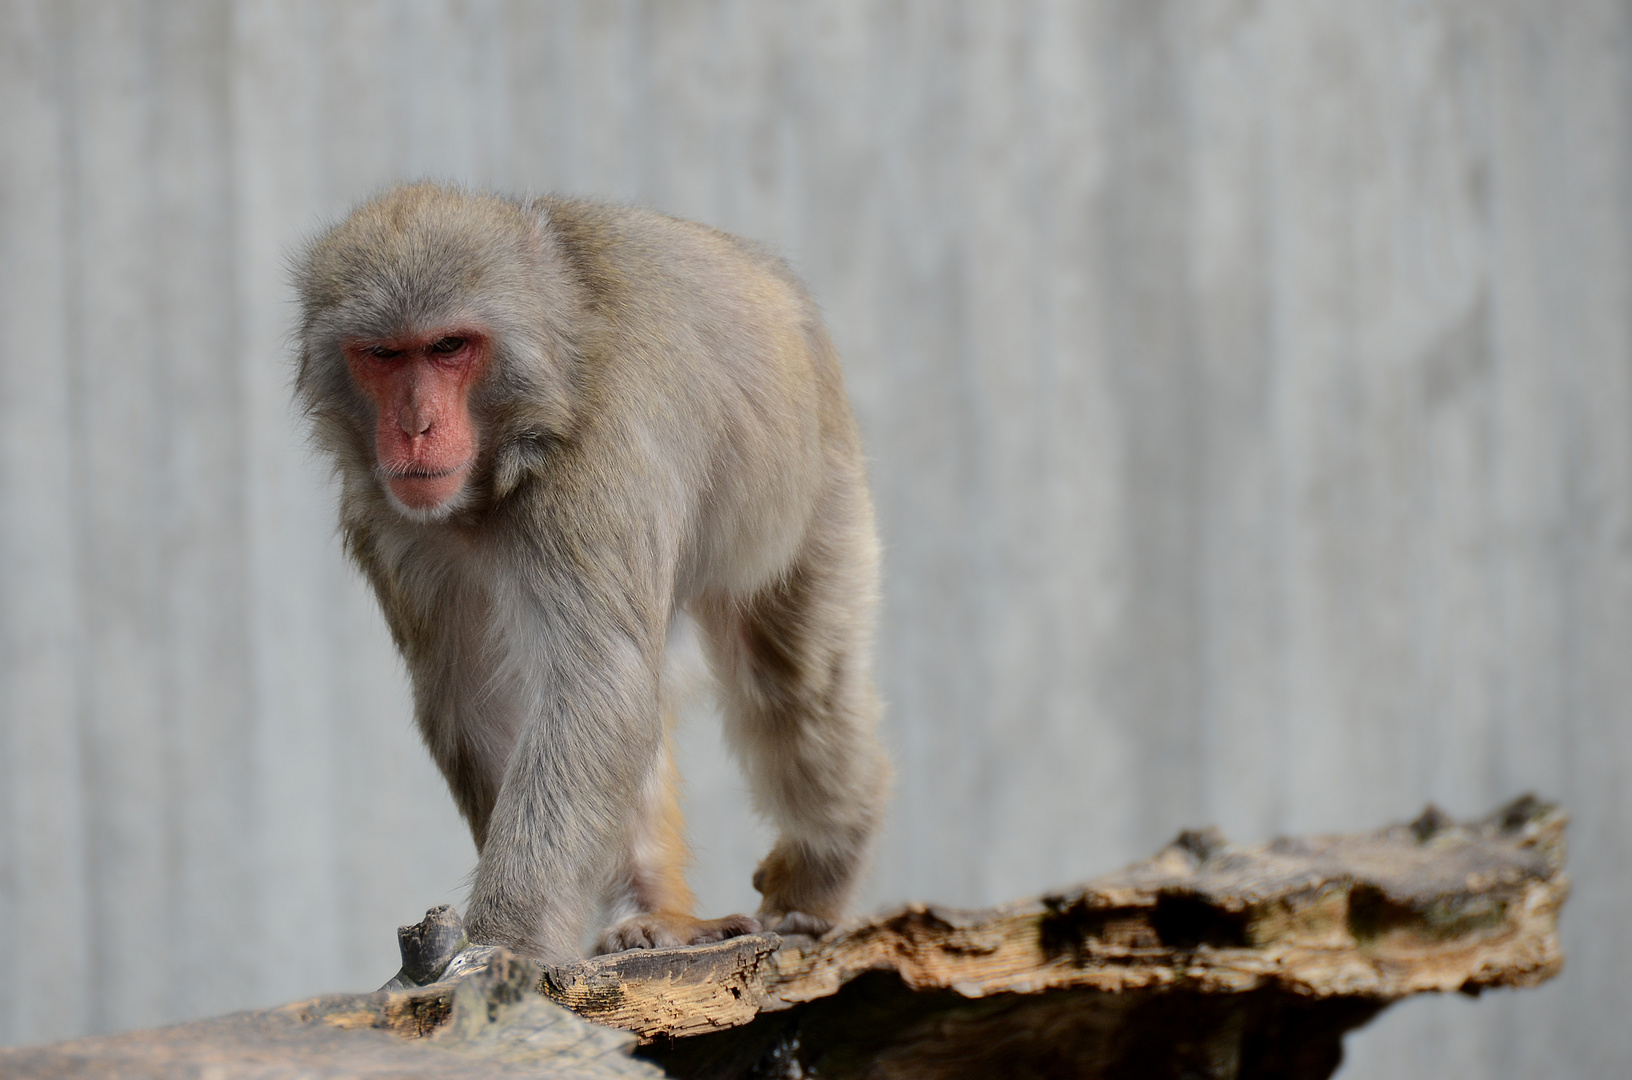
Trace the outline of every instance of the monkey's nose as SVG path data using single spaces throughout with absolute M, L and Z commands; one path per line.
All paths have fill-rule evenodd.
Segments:
M 433 424 L 431 417 L 427 414 L 422 414 L 411 408 L 405 408 L 399 411 L 398 420 L 398 426 L 403 432 L 411 437 L 422 436 L 428 434 Z

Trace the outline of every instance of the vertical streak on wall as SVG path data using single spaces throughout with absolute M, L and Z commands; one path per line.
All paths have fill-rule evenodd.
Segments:
M 578 98 L 583 91 L 577 31 L 577 4 L 568 0 L 540 10 L 512 0 L 498 30 L 508 82 L 500 91 L 506 99 L 510 124 L 500 134 L 509 141 L 501 183 L 508 189 L 537 194 L 549 192 L 570 193 L 579 190 L 583 155 L 581 147 L 584 108 Z
M 1005 425 L 1004 416 L 1041 409 L 1038 394 L 1050 355 L 1036 304 L 1039 237 L 1022 226 L 1036 203 L 1036 155 L 1025 152 L 1034 125 L 1028 111 L 1035 12 L 1029 5 L 961 4 L 955 28 L 958 66 L 945 69 L 948 153 L 937 169 L 943 204 L 937 210 L 957 238 L 958 292 L 947 301 L 960 307 L 951 354 L 941 359 L 942 371 L 960 400 L 951 437 L 968 448 L 959 462 L 962 511 L 958 542 L 967 568 L 960 586 L 971 619 L 965 636 L 942 639 L 948 654 L 963 649 L 980 658 L 978 677 L 963 705 L 970 712 L 955 725 L 960 769 L 938 796 L 962 818 L 960 859 L 970 868 L 956 887 L 967 899 L 983 898 L 1006 876 L 1001 854 L 1007 830 L 1016 826 L 1003 804 L 1008 770 L 991 749 L 1029 728 L 1043 727 L 1046 710 L 1032 675 L 1051 644 L 1032 589 L 1035 579 L 1034 552 L 1016 537 L 1047 535 L 1046 504 L 1037 494 L 1037 454 L 1053 437 L 1045 412 L 1026 427 Z M 1030 474 L 1036 479 L 1006 486 L 998 478 Z
M 1532 158 L 1548 182 L 1546 245 L 1542 251 L 1551 344 L 1559 360 L 1564 411 L 1565 479 L 1571 530 L 1566 559 L 1567 783 L 1580 805 L 1571 834 L 1573 850 L 1590 854 L 1572 867 L 1577 887 L 1566 928 L 1574 979 L 1605 990 L 1574 1003 L 1565 1028 L 1579 1076 L 1624 1073 L 1632 1044 L 1619 994 L 1611 990 L 1632 966 L 1632 934 L 1604 929 L 1624 926 L 1628 884 L 1632 876 L 1632 786 L 1626 778 L 1632 747 L 1632 497 L 1632 235 L 1632 70 L 1632 15 L 1623 4 L 1596 1 L 1572 7 L 1574 18 L 1534 26 L 1559 53 L 1555 70 L 1557 96 L 1549 112 L 1555 153 Z
M 331 740 L 334 642 L 329 639 L 325 607 L 332 591 L 332 518 L 322 472 L 311 460 L 292 420 L 284 345 L 290 315 L 282 270 L 291 245 L 320 208 L 314 141 L 326 68 L 308 66 L 326 36 L 320 22 L 326 6 L 293 1 L 280 7 L 246 2 L 233 7 L 232 118 L 243 274 L 238 279 L 238 355 L 246 401 L 250 594 L 257 826 L 251 845 L 262 883 L 256 898 L 261 954 L 285 957 L 285 962 L 262 969 L 257 994 L 271 1000 L 298 995 L 302 988 L 334 985 L 340 952 L 335 847 L 338 824 L 332 808 L 334 756 Z
M 1483 9 L 1490 58 L 1486 97 L 1489 120 L 1490 294 L 1494 389 L 1492 406 L 1494 491 L 1491 527 L 1498 579 L 1494 608 L 1500 665 L 1493 737 L 1499 751 L 1492 785 L 1498 794 L 1530 787 L 1543 793 L 1571 792 L 1568 673 L 1571 638 L 1565 551 L 1569 541 L 1567 426 L 1563 375 L 1572 351 L 1555 336 L 1570 329 L 1557 323 L 1553 275 L 1568 267 L 1543 258 L 1558 196 L 1548 178 L 1559 166 L 1557 141 L 1558 69 L 1570 63 L 1542 47 L 1544 10 L 1506 2 Z M 1480 1006 L 1497 1076 L 1551 1076 L 1592 1041 L 1573 1026 L 1581 1021 L 1563 986 L 1554 985 L 1536 994 L 1498 998 Z M 1572 911 L 1563 923 L 1572 981 L 1578 977 L 1577 951 L 1585 942 Z M 1605 1072 L 1582 1067 L 1581 1076 Z
M 1198 538 L 1199 732 L 1205 757 L 1206 817 L 1232 836 L 1264 836 L 1288 820 L 1288 713 L 1281 660 L 1285 647 L 1281 504 L 1283 489 L 1275 394 L 1281 362 L 1272 335 L 1274 295 L 1272 264 L 1276 179 L 1271 152 L 1273 136 L 1270 53 L 1263 9 L 1220 0 L 1190 6 L 1182 49 L 1189 57 L 1190 164 L 1189 205 L 1191 241 L 1188 282 L 1193 310 L 1198 408 L 1198 512 L 1204 521 Z
M 1277 387 L 1285 493 L 1288 730 L 1292 756 L 1290 811 L 1293 821 L 1315 818 L 1326 828 L 1362 810 L 1359 800 L 1390 802 L 1392 777 L 1381 758 L 1396 744 L 1383 723 L 1401 713 L 1394 703 L 1410 689 L 1397 654 L 1409 645 L 1400 617 L 1403 561 L 1390 506 L 1375 506 L 1370 496 L 1389 460 L 1406 453 L 1409 430 L 1380 431 L 1396 418 L 1389 410 L 1386 366 L 1364 364 L 1362 335 L 1378 315 L 1367 307 L 1379 298 L 1363 288 L 1362 273 L 1375 267 L 1359 248 L 1373 239 L 1379 224 L 1372 211 L 1385 159 L 1362 68 L 1370 38 L 1354 34 L 1342 5 L 1273 7 L 1272 52 L 1287 59 L 1276 68 L 1274 166 L 1280 182 L 1275 259 L 1277 278 L 1276 347 L 1287 359 Z M 1364 456 L 1370 439 L 1385 456 Z M 1338 774 L 1358 781 L 1333 788 Z M 1350 717 L 1367 717 L 1365 727 L 1351 725 Z
M 1140 848 L 1167 840 L 1173 819 L 1200 821 L 1204 793 L 1202 749 L 1192 725 L 1201 701 L 1198 603 L 1199 415 L 1187 272 L 1189 250 L 1186 71 L 1176 5 L 1132 0 L 1113 6 L 1112 33 L 1094 60 L 1112 116 L 1106 157 L 1112 162 L 1101 206 L 1103 247 L 1094 254 L 1105 266 L 1107 337 L 1104 345 L 1124 426 L 1123 578 L 1120 640 L 1105 659 L 1101 679 L 1115 687 L 1117 716 L 1139 747 L 1140 802 L 1145 811 L 1130 842 Z
M 81 479 L 76 486 L 76 540 L 84 645 L 85 789 L 89 802 L 90 857 L 98 875 L 93 903 L 93 931 L 99 975 L 90 991 L 98 1025 L 113 1028 L 159 1023 L 168 1013 L 162 994 L 151 994 L 151 973 L 165 968 L 165 935 L 148 931 L 169 922 L 162 868 L 170 859 L 163 811 L 173 778 L 166 774 L 164 718 L 170 709 L 165 674 L 170 635 L 162 578 L 164 429 L 153 283 L 146 258 L 154 239 L 149 216 L 153 198 L 154 26 L 137 3 L 75 5 L 72 45 L 80 97 L 74 138 L 79 183 L 70 188 L 78 228 L 73 285 L 80 337 L 71 356 Z
M 983 463 L 985 429 L 969 335 L 972 306 L 969 228 L 959 200 L 970 178 L 961 77 L 970 51 L 960 5 L 874 10 L 867 44 L 871 101 L 886 103 L 876 121 L 883 160 L 881 237 L 873 298 L 881 316 L 874 345 L 887 360 L 888 396 L 898 403 L 893 425 L 876 431 L 872 451 L 881 464 L 876 481 L 881 527 L 893 540 L 886 552 L 885 616 L 879 657 L 896 715 L 934 717 L 927 725 L 896 723 L 900 748 L 898 817 L 906 835 L 924 838 L 901 849 L 908 874 L 946 896 L 976 896 L 983 875 L 975 841 L 985 832 L 984 809 L 970 797 L 990 761 L 984 753 L 990 675 L 978 645 L 984 636 L 978 573 L 985 522 Z M 923 635 L 901 632 L 908 625 L 929 628 Z
M 172 635 L 168 652 L 166 738 L 167 925 L 162 936 L 170 957 L 165 1007 L 170 1014 L 195 1015 L 241 999 L 259 964 L 252 908 L 259 880 L 241 839 L 254 833 L 251 661 L 247 625 L 245 406 L 241 371 L 233 360 L 238 337 L 229 104 L 230 10 L 210 0 L 193 0 L 152 9 L 156 42 L 153 239 L 147 262 L 155 293 L 155 332 L 166 443 L 162 580 Z
M 72 74 L 63 69 L 61 12 L 52 3 L 14 0 L 0 9 L 0 101 L 0 139 L 15 150 L 0 174 L 0 325 L 9 329 L 0 346 L 0 485 L 0 703 L 0 951 L 11 968 L 0 986 L 0 1043 L 68 1037 L 87 1030 L 93 1020 L 84 988 L 95 976 L 87 935 L 91 920 L 79 738 L 77 587 L 74 573 L 73 470 L 69 433 L 72 402 L 65 356 L 73 339 L 69 309 L 68 240 L 71 216 L 65 195 L 71 175 L 63 136 Z
M 1024 561 L 1024 591 L 1002 598 L 1011 622 L 1029 626 L 1028 665 L 1006 656 L 996 681 L 1006 696 L 1028 695 L 992 719 L 1009 727 L 994 731 L 993 746 L 1029 745 L 1035 752 L 1004 757 L 998 789 L 1007 808 L 997 835 L 1020 836 L 1047 820 L 1076 821 L 1038 852 L 1023 854 L 1012 844 L 999 842 L 985 897 L 1008 896 L 1018 876 L 1053 885 L 1080 877 L 1082 865 L 1116 865 L 1129 839 L 1151 828 L 1137 767 L 1145 752 L 1143 732 L 1124 712 L 1123 686 L 1106 673 L 1103 660 L 1123 634 L 1125 537 L 1121 506 L 1130 493 L 1130 427 L 1143 419 L 1123 412 L 1117 391 L 1127 357 L 1113 348 L 1120 265 L 1093 256 L 1109 249 L 1105 205 L 1121 175 L 1112 163 L 1118 107 L 1098 66 L 1082 60 L 1112 50 L 1123 24 L 1116 7 L 1055 1 L 1032 5 L 1022 77 L 1026 84 L 1024 104 L 1008 122 L 1024 133 L 1014 155 L 1024 163 L 1015 217 L 1026 225 L 1030 254 L 1018 340 L 1026 342 L 1024 319 L 1035 323 L 1028 362 L 1015 367 L 1033 378 L 1029 402 L 1006 402 L 998 411 L 998 433 L 1028 432 L 1026 454 L 1003 471 L 1030 479 L 1023 487 L 1004 474 L 997 485 L 1008 493 L 1006 548 Z M 1015 426 L 1000 419 L 1017 408 L 1039 422 Z

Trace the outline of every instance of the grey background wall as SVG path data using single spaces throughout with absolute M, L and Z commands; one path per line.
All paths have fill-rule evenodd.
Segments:
M 1590 0 L 667 3 L 136 3 L 9 0 L 0 4 L 0 845 L 0 1042 L 53 1039 L 376 985 L 394 970 L 393 926 L 463 892 L 470 842 L 410 729 L 404 680 L 371 602 L 337 553 L 330 489 L 288 406 L 286 255 L 302 237 L 384 183 L 415 176 L 634 200 L 760 238 L 787 254 L 828 310 L 870 448 L 889 569 L 878 657 L 900 790 L 866 901 L 993 902 L 1100 873 L 1151 851 L 1182 826 L 1216 822 L 1235 838 L 1369 827 L 1414 815 L 1428 799 L 1468 815 L 1532 788 L 1574 809 L 1568 971 L 1544 991 L 1402 1005 L 1352 1041 L 1344 1077 L 1632 1075 L 1624 973 L 1632 968 L 1632 591 L 1632 7 Z M 764 839 L 701 708 L 684 731 L 699 890 L 711 909 L 751 907 L 748 873 Z

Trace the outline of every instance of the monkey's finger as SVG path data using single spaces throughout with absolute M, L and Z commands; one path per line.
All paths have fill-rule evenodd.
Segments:
M 737 914 L 718 919 L 700 921 L 690 938 L 689 944 L 696 945 L 714 943 L 738 936 L 760 933 L 762 928 L 758 919 L 747 915 Z
M 729 938 L 744 935 L 761 933 L 762 925 L 757 918 L 744 914 L 736 914 L 716 920 L 720 930 L 720 939 Z
M 790 911 L 770 920 L 770 929 L 780 935 L 801 935 L 819 938 L 833 928 L 834 923 L 830 920 L 801 911 Z
M 650 937 L 643 928 L 637 925 L 621 924 L 604 932 L 596 945 L 597 954 L 613 953 L 638 948 L 650 948 L 654 946 Z

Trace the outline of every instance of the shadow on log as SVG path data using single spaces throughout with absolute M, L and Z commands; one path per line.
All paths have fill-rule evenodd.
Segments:
M 851 1077 L 1326 1078 L 1340 1064 L 1342 1036 L 1408 994 L 1535 985 L 1561 969 L 1556 918 L 1567 894 L 1561 810 L 1526 796 L 1482 821 L 1459 825 L 1431 808 L 1414 822 L 1368 834 L 1232 846 L 1214 831 L 1186 833 L 1152 859 L 1063 893 L 993 909 L 959 910 L 917 905 L 843 925 L 819 941 L 759 934 L 697 948 L 633 951 L 550 968 L 487 946 L 467 946 L 455 915 L 444 907 L 400 932 L 404 969 L 376 995 L 341 995 L 164 1029 L 0 1052 L 0 1075 L 36 1077 L 135 1076 L 537 1076 L 675 1076 L 704 1078 Z

